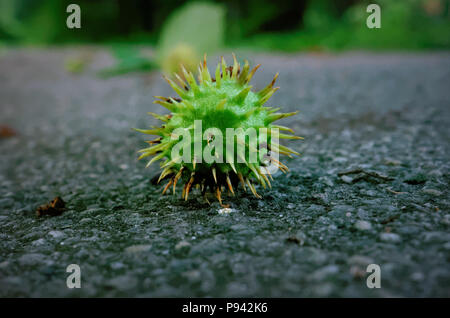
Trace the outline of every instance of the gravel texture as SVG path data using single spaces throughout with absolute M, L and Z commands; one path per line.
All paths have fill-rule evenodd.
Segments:
M 300 115 L 279 122 L 292 127 L 306 140 L 288 143 L 303 156 L 283 161 L 292 169 L 287 175 L 277 174 L 271 190 L 265 191 L 261 201 L 242 191 L 236 198 L 224 197 L 231 209 L 224 212 L 217 202 L 210 206 L 194 191 L 187 203 L 178 196 L 160 196 L 161 188 L 149 182 L 158 170 L 157 165 L 144 170 L 145 162 L 137 162 L 136 151 L 143 146 L 145 137 L 129 129 L 157 123 L 145 112 L 166 112 L 163 108 L 152 103 L 152 96 L 172 94 L 157 72 L 102 79 L 95 72 L 113 63 L 106 51 L 98 48 L 16 49 L 4 52 L 0 59 L 0 123 L 18 131 L 17 136 L 0 139 L 0 296 L 65 296 L 235 296 L 348 297 L 437 296 L 450 297 L 450 214 L 448 197 L 450 142 L 450 53 L 410 54 L 347 53 L 340 55 L 254 55 L 250 62 L 263 64 L 254 79 L 256 88 L 261 88 L 279 71 L 279 89 L 270 102 L 286 111 L 301 110 Z M 66 203 L 67 210 L 60 216 L 36 218 L 36 207 L 50 202 L 58 194 Z M 86 71 L 77 75 L 68 73 L 63 66 L 67 58 L 82 55 L 91 59 Z M 372 262 L 381 266 L 381 289 L 369 289 L 366 285 L 366 266 Z M 82 285 L 80 289 L 67 289 L 68 264 L 80 264 Z

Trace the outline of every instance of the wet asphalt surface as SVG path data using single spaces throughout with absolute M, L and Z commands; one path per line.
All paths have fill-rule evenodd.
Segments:
M 257 189 L 263 196 L 262 201 L 240 190 L 236 198 L 224 196 L 233 211 L 222 215 L 218 202 L 209 205 L 194 191 L 186 202 L 178 195 L 160 197 L 161 187 L 149 182 L 158 170 L 157 164 L 145 170 L 145 162 L 138 162 L 136 151 L 144 146 L 145 137 L 130 129 L 158 123 L 147 112 L 165 113 L 165 109 L 152 103 L 154 95 L 173 95 L 158 73 L 135 74 L 103 79 L 95 73 L 112 62 L 106 51 L 92 48 L 78 49 L 17 49 L 4 52 L 0 58 L 0 124 L 16 131 L 16 136 L 0 138 L 0 296 L 54 297 L 103 296 L 185 297 L 190 296 L 371 297 L 450 296 L 450 212 L 449 208 L 450 106 L 450 53 L 391 54 L 349 53 L 334 55 L 253 55 L 250 62 L 263 64 L 253 80 L 256 88 L 263 88 L 276 72 L 280 72 L 278 84 L 281 88 L 268 103 L 287 111 L 300 110 L 300 114 L 278 122 L 293 129 L 306 140 L 286 142 L 303 156 L 284 160 L 291 170 L 287 175 L 277 174 L 271 190 Z M 36 218 L 35 209 L 59 195 L 66 203 L 66 210 L 61 216 Z M 85 72 L 73 75 L 65 70 L 64 62 L 68 57 L 86 54 L 92 59 Z M 379 264 L 381 271 L 381 289 L 369 289 L 366 284 L 367 264 Z M 66 266 L 77 263 L 81 269 L 81 289 L 67 289 Z M 218 61 L 213 57 L 210 66 Z

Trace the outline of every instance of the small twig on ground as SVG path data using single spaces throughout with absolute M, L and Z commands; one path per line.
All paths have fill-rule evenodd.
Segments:
M 338 176 L 341 176 L 350 174 L 354 174 L 363 172 L 363 170 L 359 168 L 356 169 L 345 171 L 338 172 Z
M 380 174 L 376 172 L 371 171 L 365 172 L 365 171 L 363 172 L 370 176 L 381 179 L 387 181 L 391 181 L 395 179 L 381 174 Z
M 387 188 L 387 192 L 388 191 L 394 194 L 407 194 L 407 192 L 401 192 L 395 191 L 389 188 Z
M 357 174 L 351 181 L 352 184 L 368 177 L 371 177 L 385 181 L 390 181 L 394 180 L 393 178 L 386 176 L 374 171 L 366 171 L 360 168 L 356 168 L 356 169 L 338 172 L 338 176 L 342 177 L 343 176 L 353 174 Z

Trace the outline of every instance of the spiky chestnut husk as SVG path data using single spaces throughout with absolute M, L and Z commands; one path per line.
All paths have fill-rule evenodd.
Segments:
M 188 128 L 193 138 L 194 120 L 202 120 L 202 137 L 204 131 L 211 127 L 216 127 L 222 132 L 222 136 L 226 135 L 226 128 L 253 128 L 257 131 L 261 128 L 275 128 L 293 133 L 291 128 L 271 124 L 277 120 L 294 115 L 298 112 L 284 113 L 277 113 L 278 109 L 263 106 L 279 87 L 274 87 L 278 72 L 271 83 L 259 92 L 253 92 L 249 83 L 258 68 L 259 64 L 251 70 L 246 60 L 242 70 L 233 53 L 234 65 L 228 68 L 223 57 L 216 67 L 215 78 L 211 77 L 206 64 L 206 55 L 199 67 L 198 83 L 195 79 L 193 74 L 182 67 L 182 74 L 173 74 L 180 85 L 165 77 L 166 80 L 180 98 L 170 98 L 154 96 L 160 100 L 154 101 L 166 108 L 173 113 L 166 115 L 150 114 L 165 123 L 161 126 L 148 130 L 135 129 L 142 133 L 160 136 L 154 140 L 146 142 L 152 146 L 138 151 L 142 153 L 139 159 L 153 155 L 157 155 L 147 163 L 147 167 L 155 161 L 166 158 L 160 165 L 163 170 L 158 181 L 169 179 L 163 190 L 163 194 L 172 186 L 174 194 L 178 180 L 182 180 L 184 184 L 182 196 L 187 201 L 192 186 L 196 186 L 201 189 L 202 193 L 207 201 L 208 190 L 213 193 L 222 205 L 221 193 L 227 188 L 234 196 L 234 188 L 239 184 L 247 191 L 247 186 L 258 199 L 262 197 L 257 193 L 253 182 L 259 182 L 264 188 L 271 185 L 267 175 L 272 178 L 271 174 L 263 171 L 265 164 L 259 157 L 257 163 L 249 163 L 246 154 L 250 154 L 251 149 L 249 144 L 242 140 L 236 142 L 245 144 L 244 163 L 238 163 L 236 156 L 231 160 L 227 160 L 222 163 L 197 163 L 193 151 L 190 163 L 183 162 L 179 163 L 171 155 L 174 141 L 171 137 L 174 130 L 178 128 Z M 270 153 L 276 153 L 286 155 L 299 154 L 293 150 L 281 145 L 271 142 L 269 133 L 267 143 Z M 287 166 L 269 155 L 269 160 L 284 172 L 288 170 Z M 301 137 L 280 133 L 278 138 L 291 139 L 302 139 Z M 202 141 L 202 152 L 207 145 L 208 141 Z M 222 152 L 226 155 L 226 149 Z
M 196 52 L 195 48 L 186 44 L 178 44 L 167 53 L 163 58 L 160 63 L 162 69 L 164 73 L 171 77 L 175 73 L 180 73 L 181 71 L 180 65 L 184 65 L 187 70 L 195 70 L 198 63 L 201 59 L 201 55 Z

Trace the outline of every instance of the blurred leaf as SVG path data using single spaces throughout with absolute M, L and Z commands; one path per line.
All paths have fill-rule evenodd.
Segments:
M 17 18 L 17 6 L 18 0 L 17 2 L 8 0 L 0 0 L 0 28 L 6 33 L 11 36 L 21 36 L 25 31 L 23 26 L 21 22 Z
M 8 0 L 0 0 L 0 28 L 7 34 L 26 43 L 49 43 L 59 34 L 66 31 L 65 26 L 65 15 L 60 13 L 65 11 L 62 1 L 54 0 L 37 0 L 32 2 L 25 0 L 18 0 L 14 1 Z
M 112 53 L 116 59 L 117 63 L 116 65 L 110 68 L 105 69 L 99 72 L 99 75 L 103 77 L 107 77 L 119 75 L 124 74 L 131 72 L 137 72 L 150 71 L 156 67 L 155 63 L 148 58 L 141 55 L 140 50 L 132 46 L 126 45 L 120 45 L 112 48 Z
M 356 3 L 345 10 L 341 17 L 333 7 L 337 2 L 329 0 L 312 0 L 305 13 L 304 20 L 305 28 L 298 31 L 283 33 L 266 33 L 254 36 L 234 45 L 246 45 L 251 48 L 258 49 L 289 51 L 309 50 L 316 48 L 336 50 L 351 49 L 368 49 L 375 50 L 398 49 L 442 49 L 450 47 L 450 21 L 445 12 L 443 5 L 439 7 L 436 3 L 444 4 L 444 1 L 432 0 L 433 9 L 424 7 L 424 1 L 418 0 L 393 1 L 389 0 L 378 0 L 377 2 L 381 7 L 381 29 L 369 29 L 366 25 L 366 20 L 369 14 L 366 10 L 368 4 L 373 1 L 365 0 Z
M 75 55 L 77 56 L 71 56 L 65 59 L 64 63 L 64 67 L 66 71 L 73 74 L 77 74 L 82 73 L 91 62 L 92 60 L 92 52 L 88 51 Z
M 211 53 L 216 51 L 223 46 L 224 22 L 225 12 L 224 8 L 220 5 L 205 3 L 189 3 L 176 11 L 169 17 L 163 27 L 158 45 L 158 62 L 163 67 L 165 72 L 171 73 L 177 69 L 179 63 L 183 63 L 186 67 L 191 68 L 191 65 L 196 65 L 200 60 L 204 53 Z M 185 56 L 185 61 L 182 60 Z
M 337 17 L 336 18 L 337 13 L 333 2 L 328 1 L 324 0 L 315 0 L 310 2 L 304 14 L 304 24 L 305 28 L 311 30 L 315 31 L 328 29 L 329 30 L 336 25 Z
M 86 64 L 86 61 L 80 58 L 70 58 L 64 61 L 64 68 L 70 73 L 76 74 L 81 73 L 82 73 L 85 68 Z

